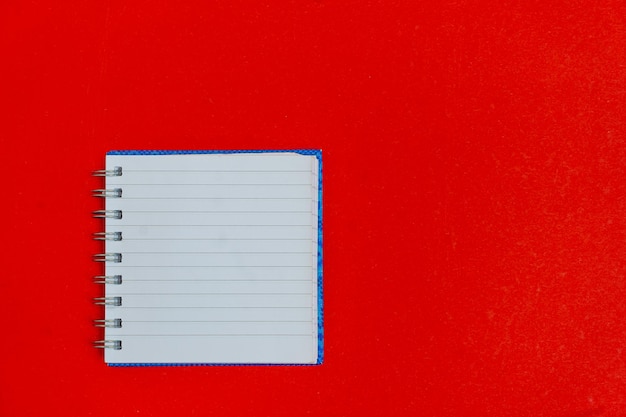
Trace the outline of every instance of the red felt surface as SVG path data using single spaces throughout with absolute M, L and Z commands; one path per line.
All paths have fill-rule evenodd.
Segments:
M 415 1 L 173 2 L 104 0 L 99 2 L 3 1 L 0 5 L 0 165 L 3 173 L 0 374 L 0 416 L 218 416 L 412 416 L 621 416 L 626 414 L 626 145 L 626 7 L 622 1 Z M 251 149 L 318 148 L 324 149 L 325 363 L 318 367 L 107 368 L 91 343 L 102 335 L 91 323 L 103 313 L 89 301 L 102 291 L 90 278 L 102 271 L 90 258 L 102 248 L 90 236 L 102 226 L 89 215 L 102 204 L 89 196 L 101 183 L 89 173 L 103 166 L 105 151 L 113 149 Z

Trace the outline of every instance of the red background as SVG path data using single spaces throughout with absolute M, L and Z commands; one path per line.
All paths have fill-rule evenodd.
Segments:
M 199 2 L 195 5 L 173 2 L 104 0 L 99 2 L 3 1 L 0 5 L 0 121 L 3 234 L 0 316 L 3 326 L 0 348 L 0 416 L 209 416 L 372 416 L 620 416 L 626 414 L 626 123 L 626 7 L 622 1 L 385 1 Z M 283 367 L 108 368 L 90 342 L 102 337 L 91 321 L 103 314 L 90 301 L 103 290 L 90 281 L 101 270 L 90 258 L 102 248 L 90 238 L 102 225 L 89 216 L 102 203 L 89 196 L 101 183 L 89 173 L 103 166 L 107 149 L 261 149 L 265 148 L 322 148 L 324 153 L 325 361 L 321 367 Z

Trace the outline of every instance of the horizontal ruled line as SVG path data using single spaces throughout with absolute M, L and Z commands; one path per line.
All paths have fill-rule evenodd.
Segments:
M 245 211 L 226 210 L 222 211 L 210 211 L 192 210 L 188 211 L 184 210 L 128 210 L 124 209 L 122 213 L 225 213 L 236 214 L 245 213 L 243 214 L 252 213 L 256 214 L 275 213 L 311 213 L 311 210 L 297 211 L 251 211 L 253 210 Z
M 173 241 L 195 240 L 200 241 L 221 241 L 225 242 L 234 241 L 262 241 L 266 240 L 271 241 L 307 241 L 318 242 L 309 238 L 170 238 L 128 238 L 124 237 L 123 240 L 126 241 L 132 240 L 135 241 L 150 241 L 154 240 Z
M 312 268 L 312 265 L 245 265 L 107 265 L 107 268 Z
M 224 334 L 216 333 L 214 334 L 118 334 L 114 337 L 156 337 L 175 337 L 180 336 L 187 337 L 191 336 L 202 337 L 207 336 L 214 337 L 219 337 L 226 336 L 230 337 L 235 336 L 246 336 L 244 337 L 253 336 L 315 336 L 311 333 L 302 334 L 284 333 L 276 333 L 254 334 Z
M 159 172 L 163 173 L 174 172 L 196 172 L 200 173 L 207 172 L 226 173 L 235 172 L 249 172 L 253 173 L 274 172 L 289 173 L 298 172 L 313 172 L 310 170 L 170 170 L 158 169 L 160 170 L 140 169 L 124 169 L 123 172 Z
M 219 227 L 282 227 L 306 227 L 317 226 L 317 224 L 297 224 L 293 225 L 285 224 L 256 224 L 252 225 L 238 224 L 222 225 L 224 224 L 205 224 L 201 225 L 183 224 L 172 225 L 154 224 L 109 224 L 108 227 L 112 229 L 119 227 L 137 227 L 146 226 L 157 227 L 161 226 L 176 227 L 192 226 Z M 265 238 L 259 238 L 259 240 L 265 240 Z M 107 219 L 110 220 L 119 220 L 117 219 Z M 280 237 L 276 239 L 281 240 Z M 151 240 L 150 238 L 145 240 Z
M 183 224 L 124 224 L 123 226 L 141 227 L 142 226 L 152 227 L 165 226 L 177 226 L 181 227 L 186 226 L 194 227 L 203 226 L 231 227 L 284 227 L 307 226 L 318 226 L 311 224 L 227 224 L 189 224 L 185 223 Z M 117 227 L 117 225 L 111 225 L 111 227 Z M 110 220 L 118 220 L 116 219 L 107 219 Z
M 313 200 L 309 197 L 123 197 L 124 200 L 189 200 L 253 200 Z
M 258 296 L 275 295 L 285 295 L 289 296 L 296 295 L 313 295 L 310 293 L 228 293 L 224 292 L 202 293 L 175 293 L 171 292 L 163 293 L 116 293 L 115 291 L 111 291 L 111 294 L 106 294 L 109 296 L 123 296 L 121 297 L 130 296 L 157 296 L 168 295 L 175 296 L 179 295 L 188 296 L 195 296 L 218 295 L 218 296 L 225 295 L 254 295 Z
M 161 320 L 157 321 L 145 320 L 123 320 L 123 323 L 312 323 L 312 320 Z
M 246 306 L 106 306 L 109 308 L 113 308 L 117 309 L 121 308 L 130 309 L 128 308 L 139 309 L 193 309 L 197 308 L 210 309 L 311 309 L 311 306 Z
M 122 265 L 108 264 L 106 268 L 121 268 L 144 267 L 173 268 L 190 267 L 197 267 L 208 268 L 212 267 L 227 268 L 311 268 L 311 265 L 297 265 L 293 266 L 285 265 L 223 265 L 172 265 L 165 266 L 151 265 Z
M 238 183 L 234 184 L 229 182 L 230 183 L 117 183 L 111 185 L 118 186 L 230 186 L 287 186 L 313 186 L 315 185 L 309 182 L 305 183 L 293 183 L 289 184 L 281 183 L 278 184 L 274 183 Z
M 230 279 L 147 279 L 143 280 L 139 279 L 130 279 L 124 278 L 122 282 L 311 282 L 311 279 L 238 279 L 234 278 Z M 117 284 L 111 284 L 114 285 L 119 285 Z
M 227 251 L 216 251 L 192 252 L 188 251 L 182 252 L 172 252 L 174 251 L 166 252 L 134 252 L 124 251 L 123 254 L 175 254 L 226 254 L 230 255 L 243 254 L 282 254 L 286 255 L 295 254 L 311 254 L 311 251 L 290 252 L 282 251 L 257 251 L 253 252 L 243 251 L 239 252 Z

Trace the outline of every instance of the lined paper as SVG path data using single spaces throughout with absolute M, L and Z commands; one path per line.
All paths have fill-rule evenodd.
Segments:
M 122 285 L 106 284 L 106 297 L 121 297 L 122 305 L 105 307 L 106 319 L 122 319 L 122 328 L 105 328 L 105 339 L 122 341 L 122 350 L 105 350 L 105 361 L 112 364 L 171 363 L 297 364 L 316 363 L 318 351 L 318 202 L 319 162 L 315 156 L 286 152 L 270 153 L 153 155 L 107 155 L 106 168 L 122 167 L 122 176 L 107 177 L 106 189 L 121 189 L 122 198 L 106 198 L 106 210 L 121 210 L 122 219 L 105 219 L 106 232 L 122 232 L 122 241 L 106 241 L 106 253 L 121 253 L 121 262 L 106 262 L 106 275 L 122 275 Z

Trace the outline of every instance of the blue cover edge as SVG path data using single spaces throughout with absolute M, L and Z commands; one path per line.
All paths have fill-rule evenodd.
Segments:
M 114 150 L 107 152 L 107 155 L 158 155 L 181 154 L 224 154 L 247 153 L 265 153 L 288 152 L 314 156 L 318 159 L 318 251 L 317 255 L 318 271 L 318 354 L 316 363 L 312 364 L 257 364 L 253 363 L 245 364 L 211 363 L 106 363 L 111 367 L 137 367 L 170 366 L 176 367 L 185 366 L 310 366 L 322 364 L 324 359 L 324 338 L 323 315 L 323 235 L 322 197 L 323 195 L 322 188 L 322 149 L 293 149 L 291 150 Z
M 315 155 L 321 163 L 321 150 L 315 149 L 286 149 L 274 150 L 268 149 L 256 150 L 112 150 L 107 152 L 107 155 L 160 155 L 183 154 L 226 154 L 249 153 L 266 153 L 291 152 L 306 155 Z

